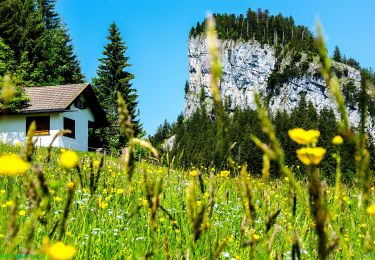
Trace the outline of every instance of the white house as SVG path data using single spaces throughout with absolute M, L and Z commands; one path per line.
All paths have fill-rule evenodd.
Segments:
M 88 131 L 90 127 L 94 129 L 104 127 L 109 125 L 106 116 L 99 103 L 90 84 L 86 83 L 82 84 L 77 84 L 54 86 L 25 88 L 25 91 L 30 100 L 30 106 L 21 110 L 18 114 L 0 114 L 0 142 L 13 144 L 18 141 L 24 143 L 29 126 L 34 120 L 36 123 L 36 130 L 33 134 L 38 146 L 49 146 L 54 136 L 62 129 L 67 129 L 72 132 L 63 136 L 59 136 L 53 143 L 53 147 L 67 148 L 76 150 L 87 151 L 88 149 L 95 140 L 89 140 Z

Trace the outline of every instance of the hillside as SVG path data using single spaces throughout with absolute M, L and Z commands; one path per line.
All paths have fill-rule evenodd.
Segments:
M 224 258 L 246 259 L 251 255 L 259 259 L 289 255 L 292 247 L 298 246 L 295 253 L 308 258 L 317 258 L 315 228 L 308 209 L 308 189 L 301 189 L 298 199 L 292 195 L 288 178 L 268 181 L 249 175 L 244 171 L 216 171 L 205 169 L 186 171 L 143 162 L 137 163 L 132 180 L 128 178 L 117 158 L 104 157 L 104 164 L 100 165 L 100 156 L 90 153 L 79 153 L 79 164 L 77 169 L 64 169 L 60 162 L 64 152 L 53 148 L 51 161 L 47 162 L 47 149 L 43 148 L 36 150 L 29 172 L 23 176 L 2 176 L 5 166 L 0 163 L 0 252 L 25 253 L 34 256 L 48 255 L 52 259 L 70 259 L 74 254 L 76 259 L 131 259 L 152 256 L 159 259 L 169 258 L 178 259 L 187 255 L 192 259 L 205 258 L 215 259 Z M 333 233 L 341 229 L 339 249 L 332 251 L 331 256 L 339 258 L 349 255 L 360 258 L 365 252 L 370 258 L 374 253 L 373 249 L 363 249 L 362 242 L 372 239 L 364 237 L 373 223 L 366 212 L 354 207 L 359 201 L 359 189 L 343 186 L 338 206 L 334 197 L 335 188 L 329 185 L 325 190 L 329 202 L 326 206 L 332 213 L 336 212 L 341 216 L 333 215 L 328 230 Z M 22 154 L 20 146 L 7 146 L 0 144 L 0 158 L 7 153 Z M 63 241 L 62 251 L 54 249 L 54 241 Z M 305 187 L 307 182 L 299 179 L 298 187 Z M 238 186 L 251 188 L 246 195 Z M 38 202 L 48 200 L 48 207 Z M 8 242 L 17 247 L 12 251 Z M 251 205 L 251 215 L 248 214 L 248 205 Z M 361 223 L 359 228 L 351 223 Z M 92 177 L 98 180 L 93 185 Z M 292 243 L 297 236 L 301 239 Z M 340 250 L 343 246 L 347 251 Z
M 226 103 L 229 110 L 233 111 L 235 107 L 254 109 L 253 92 L 257 90 L 267 103 L 270 111 L 274 114 L 278 111 L 290 111 L 298 105 L 303 94 L 307 101 L 312 103 L 319 113 L 324 108 L 335 110 L 336 106 L 331 97 L 320 74 L 320 69 L 318 53 L 314 45 L 315 39 L 306 27 L 295 25 L 292 18 L 286 18 L 280 15 L 274 17 L 267 12 L 258 11 L 258 13 L 249 10 L 247 17 L 230 15 L 216 15 L 218 32 L 221 48 L 220 53 L 223 70 L 223 74 L 220 84 L 221 97 Z M 188 47 L 189 73 L 188 85 L 185 89 L 185 116 L 190 117 L 197 108 L 201 107 L 202 103 L 206 105 L 207 111 L 211 111 L 212 105 L 212 96 L 209 86 L 210 60 L 205 37 L 200 31 L 205 26 L 198 23 L 197 27 L 193 28 L 190 34 Z M 342 90 L 346 98 L 347 110 L 352 127 L 358 127 L 360 119 L 358 103 L 361 86 L 361 75 L 363 71 L 353 59 L 340 58 L 340 62 L 333 61 L 333 72 L 339 77 Z M 367 130 L 374 138 L 375 134 L 374 100 L 369 100 L 369 118 L 367 126 Z M 256 29 L 251 29 L 250 23 L 254 20 Z M 228 25 L 235 24 L 233 28 Z M 374 82 L 374 76 L 370 74 Z

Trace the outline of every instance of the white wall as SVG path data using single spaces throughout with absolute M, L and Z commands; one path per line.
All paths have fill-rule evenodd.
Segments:
M 64 117 L 75 120 L 75 138 L 66 137 L 64 136 L 59 139 L 59 147 L 63 147 L 68 148 L 75 150 L 88 151 L 88 122 L 90 121 L 94 122 L 94 118 L 93 114 L 89 108 L 83 109 L 77 109 L 73 104 L 71 107 L 71 112 L 65 112 L 59 114 L 59 120 L 61 123 L 60 129 L 63 129 L 63 119 Z
M 26 135 L 26 117 L 33 116 L 50 116 L 50 134 L 46 136 L 38 136 L 33 138 L 37 140 L 37 146 L 49 146 L 51 141 L 58 131 L 63 129 L 63 118 L 66 117 L 75 120 L 75 128 L 76 126 L 75 139 L 63 136 L 56 139 L 53 145 L 54 147 L 69 148 L 74 150 L 87 151 L 88 149 L 88 121 L 94 121 L 94 117 L 93 114 L 89 108 L 83 109 L 78 109 L 73 105 L 72 105 L 69 112 L 59 113 L 54 113 L 11 115 L 0 115 L 0 142 L 11 144 L 13 144 L 19 140 L 23 145 L 25 143 Z
M 26 137 L 26 117 L 33 116 L 50 116 L 50 135 L 34 137 L 34 140 L 37 139 L 37 146 L 48 146 L 52 140 L 53 136 L 59 131 L 59 115 L 56 113 L 49 114 L 47 113 L 40 113 L 42 114 L 12 115 L 0 116 L 0 141 L 4 143 L 13 144 L 18 141 L 24 144 Z

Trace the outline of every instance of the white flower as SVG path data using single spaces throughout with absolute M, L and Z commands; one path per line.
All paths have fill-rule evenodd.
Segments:
M 229 258 L 230 256 L 229 252 L 223 252 L 222 255 L 224 258 Z

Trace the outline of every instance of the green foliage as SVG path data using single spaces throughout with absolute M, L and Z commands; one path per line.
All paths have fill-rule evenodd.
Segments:
M 0 112 L 15 113 L 19 112 L 21 108 L 27 107 L 29 101 L 21 87 L 22 83 L 18 78 L 12 71 L 14 67 L 14 59 L 12 50 L 3 42 L 0 37 Z M 9 92 L 14 92 L 11 96 L 10 100 L 5 100 L 5 96 L 9 95 Z M 8 93 L 4 96 L 4 91 L 8 92 Z
M 332 110 L 324 109 L 318 113 L 312 104 L 302 96 L 300 101 L 297 107 L 291 111 L 278 111 L 274 116 L 272 121 L 275 126 L 277 135 L 284 149 L 285 153 L 286 164 L 292 167 L 298 167 L 302 173 L 305 166 L 297 159 L 295 152 L 300 147 L 288 137 L 288 130 L 298 127 L 306 129 L 319 129 L 321 133 L 318 145 L 327 149 L 327 153 L 321 164 L 322 175 L 330 182 L 334 182 L 335 178 L 334 174 L 336 170 L 336 163 L 332 156 L 335 151 L 335 147 L 331 143 L 332 139 L 338 132 L 338 124 Z M 177 164 L 184 167 L 193 166 L 214 166 L 220 169 L 228 167 L 228 165 L 216 161 L 214 157 L 214 152 L 216 133 L 216 121 L 211 118 L 207 113 L 204 107 L 185 120 L 176 125 L 173 130 L 176 135 L 176 140 L 174 149 L 170 155 L 180 159 L 181 152 L 183 155 Z M 233 159 L 240 165 L 246 163 L 251 166 L 253 174 L 260 174 L 262 169 L 262 153 L 250 139 L 250 134 L 258 136 L 261 140 L 265 138 L 255 111 L 248 109 L 243 110 L 235 108 L 231 116 L 225 120 L 228 132 L 228 140 L 224 140 L 229 144 L 235 144 L 231 152 Z M 354 159 L 355 149 L 355 145 L 346 140 L 341 147 L 342 166 L 345 171 L 343 174 L 343 180 L 347 182 L 352 180 L 355 172 L 355 163 Z M 276 168 L 271 164 L 271 174 L 276 175 Z
M 333 60 L 337 62 L 342 62 L 342 57 L 341 52 L 338 46 L 335 46 L 334 52 L 332 57 L 332 61 Z
M 8 69 L 10 64 L 13 59 L 13 54 L 10 48 L 3 42 L 1 38 L 0 39 L 0 77 L 3 77 Z
M 97 73 L 97 77 L 93 79 L 93 86 L 97 96 L 103 108 L 107 115 L 109 121 L 112 125 L 116 125 L 119 116 L 117 108 L 117 92 L 120 92 L 125 101 L 130 115 L 135 132 L 135 136 L 143 133 L 142 126 L 138 119 L 137 100 L 138 96 L 136 90 L 132 86 L 131 81 L 135 76 L 126 70 L 130 65 L 128 59 L 125 55 L 127 48 L 122 40 L 119 29 L 115 23 L 112 23 L 109 28 L 109 34 L 107 38 L 109 42 L 104 48 L 103 53 L 104 57 L 99 59 L 100 63 Z M 109 147 L 117 150 L 124 146 L 127 141 L 121 137 L 121 133 L 119 127 L 115 127 L 111 129 L 103 129 L 100 134 L 103 138 L 102 146 Z
M 292 17 L 285 17 L 281 14 L 275 15 L 270 15 L 269 11 L 259 9 L 255 11 L 248 9 L 246 15 L 222 14 L 213 14 L 216 21 L 216 27 L 219 39 L 246 40 L 254 39 L 263 44 L 267 44 L 277 46 L 284 46 L 288 44 L 292 45 L 296 50 L 310 50 L 315 48 L 313 35 L 308 28 L 304 26 L 296 25 Z M 206 20 L 202 23 L 198 22 L 196 26 L 191 29 L 190 33 L 190 37 L 192 37 L 203 34 L 206 28 Z
M 172 128 L 173 128 L 171 124 L 166 120 L 165 120 L 163 124 L 159 125 L 157 129 L 155 134 L 149 138 L 152 145 L 159 148 L 163 143 L 163 142 L 171 136 Z
M 13 69 L 21 80 L 28 86 L 35 86 L 52 85 L 74 83 L 82 82 L 83 79 L 77 58 L 73 52 L 73 48 L 66 29 L 62 24 L 59 17 L 55 11 L 55 0 L 4 0 L 0 2 L 0 36 L 13 52 L 16 66 Z
M 4 77 L 0 77 L 0 113 L 18 113 L 23 108 L 28 107 L 29 98 L 25 95 L 24 91 L 21 86 L 22 86 L 22 82 L 18 81 L 20 80 L 15 77 L 10 75 L 4 75 Z M 9 93 L 4 95 L 4 91 Z M 10 95 L 9 99 L 5 96 Z

